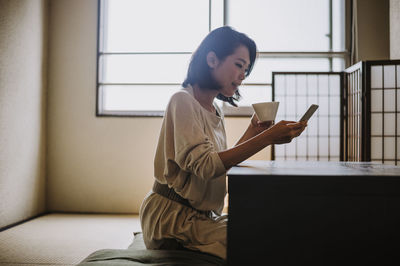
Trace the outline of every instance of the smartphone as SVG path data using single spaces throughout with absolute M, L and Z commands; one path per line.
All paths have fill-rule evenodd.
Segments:
M 306 112 L 299 121 L 302 121 L 309 120 L 314 113 L 318 108 L 319 106 L 315 104 L 312 104 L 308 109 Z

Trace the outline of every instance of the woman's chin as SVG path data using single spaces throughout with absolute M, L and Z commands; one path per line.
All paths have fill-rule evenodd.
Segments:
M 235 89 L 227 91 L 220 92 L 223 96 L 228 97 L 233 97 L 238 90 L 238 88 Z

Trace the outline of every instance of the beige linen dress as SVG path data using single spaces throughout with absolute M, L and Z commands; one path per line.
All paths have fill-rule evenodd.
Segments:
M 154 169 L 155 179 L 162 184 L 166 184 L 174 189 L 176 193 L 189 201 L 193 208 L 181 204 L 151 191 L 143 201 L 140 211 L 140 217 L 144 240 L 147 248 L 152 249 L 159 249 L 163 247 L 168 239 L 175 239 L 186 248 L 212 254 L 226 259 L 226 245 L 227 215 L 221 215 L 224 203 L 224 198 L 226 194 L 226 170 L 217 152 L 226 149 L 226 137 L 223 116 L 220 109 L 215 105 L 219 116 L 203 108 L 193 96 L 193 87 L 187 86 L 172 96 L 165 112 L 154 162 Z

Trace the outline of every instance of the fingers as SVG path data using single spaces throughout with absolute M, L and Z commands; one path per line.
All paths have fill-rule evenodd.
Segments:
M 282 120 L 277 124 L 300 124 L 307 125 L 307 121 L 292 121 Z
M 293 131 L 293 138 L 298 137 L 300 135 L 302 135 L 300 134 L 304 131 L 302 130 L 304 129 L 300 130 Z
M 286 124 L 298 123 L 296 121 L 292 121 L 282 120 L 277 124 L 281 124 L 288 125 Z
M 299 123 L 287 124 L 287 128 L 288 127 L 293 130 L 299 130 L 303 131 L 307 125 L 301 122 Z
M 255 127 L 258 126 L 259 119 L 258 118 L 254 112 L 251 118 L 251 125 Z
M 290 143 L 291 142 L 293 138 L 298 137 L 305 129 L 307 125 L 306 121 L 302 122 L 290 121 L 281 120 L 283 121 L 281 121 L 270 128 L 269 131 L 273 137 L 273 142 L 276 144 Z
M 291 138 L 292 139 L 299 136 L 304 131 L 306 126 L 307 126 L 307 122 L 296 122 L 292 123 L 286 124 L 286 127 L 290 129 L 289 135 Z
M 258 117 L 257 117 L 256 113 L 253 113 L 251 119 L 251 120 L 258 121 L 259 121 Z
M 287 127 L 291 129 L 292 130 L 298 130 L 303 128 L 304 126 L 302 124 L 298 123 L 295 123 L 291 124 L 287 124 Z
M 299 122 L 295 121 L 289 121 L 283 120 L 278 123 L 278 124 L 282 125 L 286 125 L 287 126 L 291 129 L 298 130 L 296 129 L 301 129 L 305 130 L 304 129 L 307 125 L 307 121 L 303 121 Z
M 306 123 L 300 123 L 299 122 L 300 126 L 296 128 L 294 128 L 293 132 L 293 136 L 296 137 L 300 136 L 301 134 L 305 129 L 307 125 Z
M 274 121 L 258 121 L 257 124 L 258 122 L 258 126 L 263 127 L 269 127 L 274 124 Z

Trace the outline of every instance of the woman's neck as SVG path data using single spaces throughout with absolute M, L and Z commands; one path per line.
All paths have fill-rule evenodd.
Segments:
M 216 111 L 214 106 L 213 103 L 213 102 L 215 98 L 218 94 L 219 92 L 216 90 L 201 89 L 197 84 L 193 85 L 192 86 L 195 99 L 199 102 L 202 107 L 211 112 L 215 112 Z

